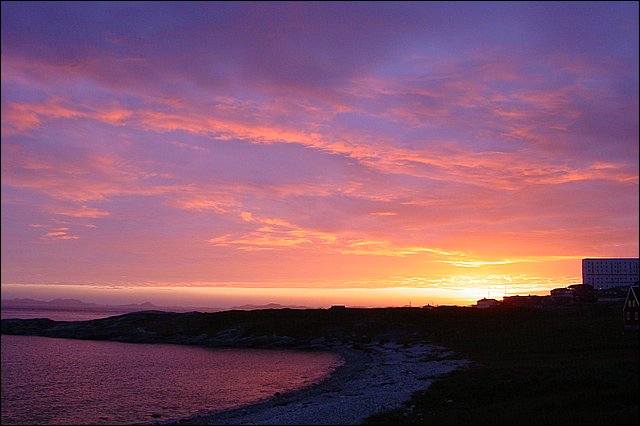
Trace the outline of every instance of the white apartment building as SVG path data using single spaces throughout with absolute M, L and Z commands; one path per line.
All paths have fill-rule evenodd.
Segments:
M 637 285 L 640 279 L 639 264 L 639 258 L 586 258 L 582 260 L 582 283 L 590 285 L 597 289 L 606 289 L 614 287 Z

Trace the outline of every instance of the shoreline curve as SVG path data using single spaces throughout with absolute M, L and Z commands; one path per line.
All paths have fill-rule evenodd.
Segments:
M 253 404 L 170 421 L 156 422 L 151 424 L 176 425 L 184 424 L 205 425 L 209 424 L 222 425 L 261 424 L 302 425 L 361 424 L 368 416 L 384 411 L 399 408 L 410 398 L 413 392 L 425 389 L 439 376 L 470 365 L 470 361 L 456 358 L 452 352 L 442 347 L 429 344 L 400 344 L 391 342 L 384 344 L 372 344 L 360 346 L 344 344 L 329 345 L 322 349 L 342 356 L 343 363 L 323 379 L 307 387 L 281 394 Z

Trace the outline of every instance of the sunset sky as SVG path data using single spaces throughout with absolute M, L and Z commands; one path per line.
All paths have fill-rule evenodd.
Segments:
M 73 297 L 92 302 L 228 306 L 247 303 L 292 303 L 324 307 L 334 304 L 385 306 L 436 304 L 469 304 L 482 297 L 537 293 L 581 282 L 581 258 L 639 256 L 638 2 L 470 2 L 274 2 L 172 2 L 108 3 L 2 2 L 2 297 Z

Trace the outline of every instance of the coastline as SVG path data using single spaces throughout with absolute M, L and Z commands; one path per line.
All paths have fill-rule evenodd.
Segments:
M 151 424 L 192 424 L 205 425 L 209 424 L 224 425 L 255 424 L 323 424 L 361 424 L 368 416 L 384 411 L 400 407 L 416 391 L 425 389 L 439 376 L 469 365 L 470 361 L 453 357 L 453 353 L 442 347 L 428 344 L 407 344 L 387 343 L 358 346 L 345 344 L 331 345 L 323 349 L 340 355 L 344 362 L 324 379 L 305 388 L 274 396 L 258 403 L 226 410 L 204 414 L 172 421 L 156 422 Z
M 437 369 L 431 368 L 435 381 L 426 376 L 412 397 L 398 403 L 399 409 L 379 412 L 382 408 L 369 408 L 355 400 L 353 408 L 365 417 L 370 424 L 613 424 L 638 424 L 638 385 L 627 378 L 638 375 L 638 333 L 622 330 L 620 303 L 608 303 L 578 304 L 549 309 L 502 307 L 487 309 L 440 307 L 429 310 L 405 308 L 324 310 L 235 311 L 207 314 L 196 313 L 174 314 L 158 312 L 141 312 L 92 321 L 60 322 L 43 319 L 2 319 L 2 334 L 23 335 L 139 343 L 158 343 L 220 347 L 292 349 L 307 351 L 330 351 L 356 356 L 317 384 L 267 400 L 269 393 L 255 404 L 217 412 L 201 403 L 194 412 L 199 417 L 152 417 L 143 419 L 140 424 L 169 424 L 317 423 L 338 424 L 359 423 L 360 419 L 305 419 L 300 412 L 297 420 L 280 417 L 268 407 L 279 404 L 293 410 L 299 401 L 315 404 L 322 416 L 337 407 L 324 402 L 327 384 L 337 385 L 329 395 L 345 400 L 337 409 L 349 408 L 353 395 L 348 395 L 349 383 L 363 374 L 370 379 L 385 361 L 374 355 L 381 342 L 393 341 L 403 343 L 435 342 L 457 353 L 447 355 L 443 347 L 438 354 L 414 346 L 414 351 L 422 352 L 426 361 L 450 361 L 458 357 L 482 361 L 482 368 L 464 368 L 458 373 L 437 377 Z M 380 377 L 369 381 L 371 388 L 391 387 Z M 417 374 L 405 374 L 402 378 L 404 384 Z M 365 390 L 372 399 L 386 401 L 373 393 Z M 373 365 L 374 370 L 364 368 L 367 363 Z M 385 345 L 388 350 L 399 345 Z M 586 399 L 575 395 L 590 395 Z

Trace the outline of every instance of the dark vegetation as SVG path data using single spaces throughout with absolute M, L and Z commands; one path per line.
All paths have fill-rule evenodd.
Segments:
M 327 344 L 347 343 L 360 344 L 380 341 L 417 339 L 422 333 L 425 311 L 418 309 L 354 309 L 332 310 L 317 309 L 295 310 L 291 309 L 239 311 L 230 311 L 211 313 L 190 312 L 186 313 L 172 313 L 153 311 L 136 312 L 107 318 L 85 321 L 66 322 L 43 319 L 31 319 L 27 320 L 9 319 L 2 320 L 2 334 L 37 335 L 51 337 L 136 342 L 194 344 L 217 347 L 228 346 L 239 347 L 322 347 Z
M 97 320 L 77 322 L 58 322 L 47 320 L 2 320 L 2 333 L 135 342 L 191 344 L 206 346 L 324 348 L 332 344 L 349 343 L 354 346 L 395 341 L 400 343 L 423 342 L 440 344 L 456 352 L 458 356 L 476 361 L 470 369 L 455 372 L 439 379 L 425 391 L 417 392 L 403 408 L 369 417 L 368 424 L 636 424 L 638 420 L 638 333 L 623 331 L 621 303 L 599 303 L 544 309 L 509 308 L 503 307 L 484 309 L 442 307 L 430 310 L 418 308 L 299 310 L 290 309 L 199 313 L 138 312 Z
M 366 424 L 638 424 L 639 379 L 638 332 L 623 331 L 621 303 L 574 306 L 552 310 L 500 309 L 440 311 L 431 316 L 429 329 L 433 340 L 479 363 L 473 369 L 453 373 L 440 379 L 425 391 L 417 392 L 404 408 L 370 417 Z

